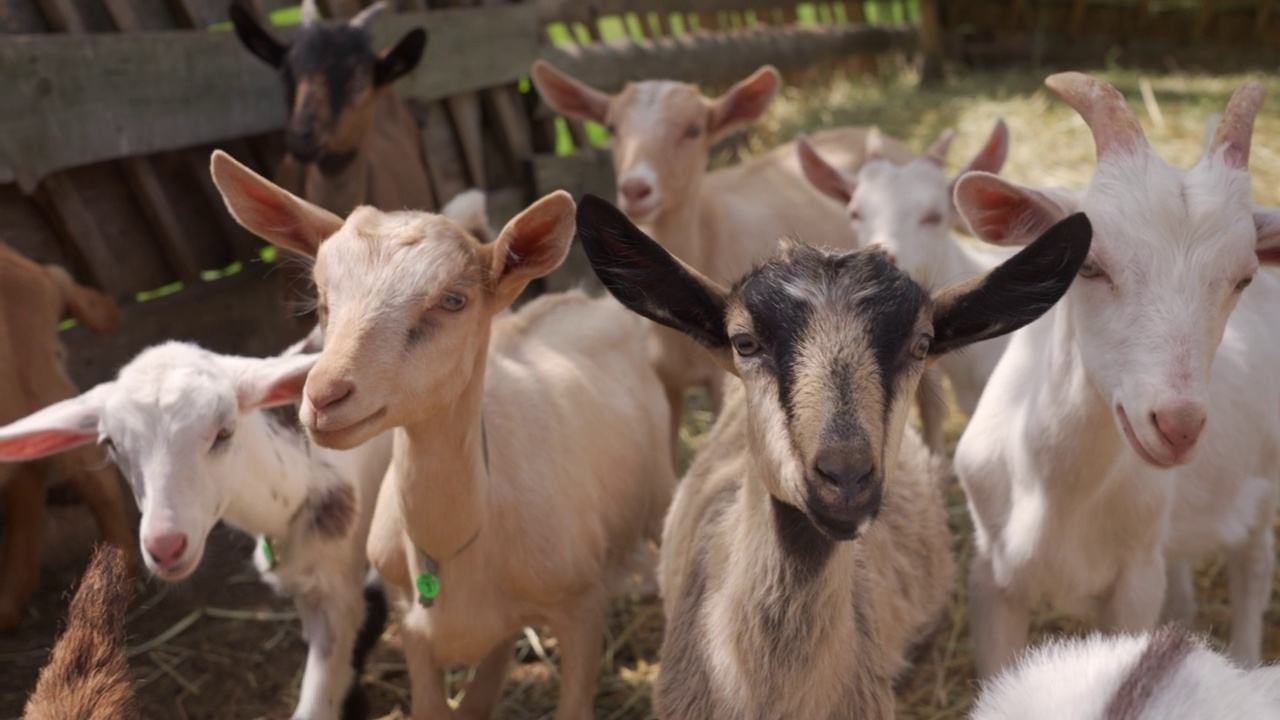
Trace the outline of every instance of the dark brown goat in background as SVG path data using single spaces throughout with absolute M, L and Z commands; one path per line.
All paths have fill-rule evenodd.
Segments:
M 131 598 L 131 578 L 124 554 L 115 546 L 104 544 L 98 548 L 69 607 L 66 628 L 54 647 L 49 662 L 41 672 L 36 687 L 24 709 L 23 720 L 132 720 L 140 717 L 127 659 L 127 642 L 124 624 L 125 613 Z

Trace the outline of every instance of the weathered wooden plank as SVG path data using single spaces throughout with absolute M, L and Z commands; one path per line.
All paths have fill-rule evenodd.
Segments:
M 943 78 L 944 49 L 938 0 L 920 0 L 920 43 L 923 56 L 920 81 L 922 85 L 933 85 L 939 83 Z
M 537 155 L 532 159 L 532 168 L 536 195 L 541 196 L 556 190 L 565 190 L 579 200 L 585 192 L 612 199 L 616 193 L 614 173 L 610 153 L 599 150 L 589 150 L 568 156 Z M 546 278 L 544 289 L 551 292 L 563 291 L 582 284 L 599 287 L 580 244 L 575 241 L 564 263 Z
M 475 187 L 487 187 L 484 169 L 482 120 L 481 113 L 480 96 L 476 93 L 466 93 L 448 98 L 445 102 L 458 137 L 469 174 L 471 185 Z
M 100 337 L 78 327 L 62 333 L 62 337 L 69 350 L 68 368 L 73 379 L 80 387 L 88 387 L 113 377 L 120 367 L 142 349 L 162 338 L 194 341 L 217 352 L 256 356 L 273 355 L 301 336 L 301 329 L 293 324 L 280 306 L 278 285 L 265 277 L 273 266 L 253 263 L 234 276 L 211 282 L 201 282 L 173 295 L 125 307 L 125 323 L 112 335 Z
M 229 32 L 146 32 L 122 34 L 11 36 L 0 44 L 0 157 L 0 183 L 17 181 L 29 193 L 47 173 L 98 161 L 186 147 L 281 129 L 287 117 L 277 74 L 244 50 Z M 513 82 L 527 72 L 537 53 L 536 9 L 531 5 L 513 5 L 467 10 L 396 15 L 377 23 L 373 29 L 375 47 L 385 47 L 413 27 L 426 27 L 430 37 L 424 61 L 396 88 L 402 95 L 429 100 Z
M 190 282 L 199 281 L 199 269 L 190 248 L 186 243 L 183 228 L 167 197 L 154 168 L 147 157 L 135 156 L 123 160 L 121 164 L 132 189 L 160 242 L 164 255 L 180 280 Z
M 712 84 L 736 81 L 765 63 L 773 63 L 785 72 L 827 60 L 856 54 L 911 48 L 915 41 L 915 31 L 909 28 L 837 26 L 778 29 L 771 28 L 735 33 L 731 36 L 699 34 L 659 41 L 613 44 L 568 48 L 544 48 L 543 57 L 557 67 L 593 86 L 606 91 L 618 91 L 626 82 L 655 78 L 662 78 Z
M 429 175 L 438 207 L 442 207 L 453 197 L 468 188 L 466 163 L 459 151 L 449 119 L 442 102 L 433 102 L 425 105 L 421 141 Z
M 260 250 L 265 244 L 240 226 L 230 214 L 220 193 L 213 181 L 209 168 L 210 148 L 203 151 L 190 150 L 181 154 L 188 166 L 192 177 L 196 179 L 201 193 L 211 209 L 220 235 L 229 243 L 231 256 L 235 259 L 243 261 L 257 260 L 260 256 Z M 249 162 L 245 158 L 249 144 L 241 142 L 240 153 L 228 146 L 223 148 L 243 162 Z M 201 267 L 214 267 L 205 265 L 201 262 Z
M 81 269 L 59 243 L 56 233 L 32 199 L 24 195 L 12 184 L 0 185 L 0 217 L 3 221 L 0 225 L 0 241 L 11 246 L 27 257 L 41 263 L 52 263 L 66 266 L 76 274 L 80 274 Z
M 518 93 L 514 88 L 495 88 L 486 91 L 484 96 L 492 116 L 496 117 L 498 127 L 501 131 L 501 136 L 506 145 L 507 155 L 513 169 L 518 168 L 520 164 L 528 160 L 533 155 L 532 128 Z
M 539 22 L 546 23 L 559 21 L 570 22 L 588 22 L 603 16 L 630 13 L 656 13 L 687 12 L 694 6 L 700 12 L 736 11 L 765 9 L 777 5 L 776 0 L 698 0 L 695 4 L 686 0 L 536 0 Z

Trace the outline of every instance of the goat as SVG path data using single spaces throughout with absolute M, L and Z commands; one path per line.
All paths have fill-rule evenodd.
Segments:
M 442 670 L 452 663 L 481 663 L 457 714 L 485 718 L 491 714 L 511 656 L 510 642 L 523 624 L 548 623 L 559 639 L 561 690 L 557 720 L 589 719 L 601 649 L 604 602 L 647 539 L 657 540 L 674 483 L 662 386 L 645 356 L 641 323 L 610 299 L 591 300 L 581 292 L 544 296 L 495 321 L 531 280 L 549 273 L 563 261 L 574 232 L 574 204 L 565 192 L 552 193 L 516 216 L 486 245 L 449 217 L 421 212 L 384 213 L 363 206 L 345 221 L 272 185 L 222 153 L 214 153 L 211 170 L 231 212 L 245 228 L 281 247 L 313 257 L 326 345 L 307 381 L 300 417 L 314 441 L 329 447 L 350 447 L 394 427 L 393 468 L 379 498 L 368 546 L 369 559 L 396 595 L 405 617 L 402 628 L 415 720 L 455 717 L 445 698 Z
M 104 544 L 97 549 L 68 608 L 67 626 L 53 648 L 49 662 L 41 671 L 35 688 L 28 700 L 22 716 L 24 720 L 86 720 L 90 718 L 107 718 L 111 720 L 135 720 L 141 717 L 128 664 L 125 616 L 131 595 L 132 575 L 125 552 L 116 546 Z
M 1094 248 L 1064 302 L 1011 340 L 958 446 L 954 462 L 975 526 L 976 551 L 970 575 L 971 619 L 977 668 L 989 678 L 1025 646 L 1030 606 L 1044 597 L 1061 610 L 1080 614 L 1089 602 L 1099 601 L 1101 628 L 1134 632 L 1154 628 L 1161 614 L 1188 622 L 1196 612 L 1189 563 L 1211 551 L 1227 549 L 1232 605 L 1231 657 L 1247 666 L 1259 662 L 1263 612 L 1268 603 L 1274 562 L 1272 530 L 1280 471 L 1280 343 L 1275 338 L 1280 281 L 1257 267 L 1280 257 L 1280 212 L 1254 210 L 1247 167 L 1253 123 L 1266 93 L 1260 83 L 1249 83 L 1234 93 L 1212 143 L 1197 165 L 1186 171 L 1166 165 L 1148 144 L 1137 120 L 1117 89 L 1085 74 L 1067 73 L 1050 76 L 1045 84 L 1079 112 L 1092 132 L 1099 156 L 1095 174 L 1082 195 L 1024 187 L 981 172 L 963 176 L 956 188 L 956 203 L 978 237 L 997 244 L 1016 244 L 1078 208 L 1086 211 L 1098 230 Z
M 67 313 L 94 332 L 105 334 L 114 330 L 123 319 L 117 304 L 98 291 L 78 285 L 62 267 L 34 263 L 6 245 L 0 243 L 0 422 L 9 422 L 49 404 L 75 395 L 78 391 L 67 375 L 64 364 L 66 352 L 58 337 L 57 324 Z M 45 514 L 46 464 L 0 464 L 0 489 L 4 493 L 3 558 L 0 562 L 0 629 L 14 628 L 38 582 L 40 541 Z M 55 457 L 54 463 L 93 512 L 104 538 L 125 550 L 131 560 L 136 560 L 122 489 L 101 451 L 87 449 Z
M 395 45 L 378 55 L 372 53 L 367 27 L 372 20 L 388 8 L 385 0 L 374 3 L 347 22 L 335 25 L 321 25 L 316 0 L 303 0 L 300 26 L 288 46 L 278 41 L 257 22 L 251 12 L 239 3 L 232 3 L 229 13 L 237 36 L 250 52 L 281 72 L 290 113 L 285 134 L 287 153 L 276 179 L 310 201 L 335 213 L 346 214 L 359 205 L 367 204 L 388 210 L 427 207 L 431 202 L 430 182 L 423 161 L 420 137 L 416 120 L 406 105 L 392 91 L 393 82 L 412 71 L 424 53 L 428 36 L 422 28 L 411 30 Z
M 1019 720 L 1033 717 L 1048 720 L 1164 720 L 1174 718 L 1217 718 L 1223 720 L 1280 719 L 1280 665 L 1244 671 L 1172 623 L 1148 634 L 1108 636 L 1095 633 L 1088 637 L 1047 643 L 1034 649 L 983 689 L 969 720 Z
M 295 423 L 278 420 L 264 408 L 296 402 L 317 355 L 292 353 L 266 359 L 223 356 L 188 343 L 168 342 L 144 350 L 111 380 L 0 429 L 0 459 L 22 459 L 93 442 L 106 446 L 127 477 L 143 513 L 139 535 L 148 569 L 165 581 L 179 581 L 194 572 L 202 558 L 208 534 L 220 520 L 259 539 L 253 561 L 264 582 L 295 600 L 309 645 L 296 717 L 317 720 L 362 717 L 357 671 L 382 630 L 385 603 L 373 587 L 362 597 L 366 566 L 364 547 L 379 485 L 390 461 L 390 436 L 378 436 L 357 450 L 341 452 L 311 446 Z
M 876 248 L 838 253 L 785 239 L 775 255 L 725 289 L 675 258 L 606 202 L 588 195 L 580 204 L 577 226 L 589 259 L 605 288 L 636 313 L 689 335 L 740 382 L 732 382 L 724 410 L 679 488 L 663 532 L 661 583 L 667 622 L 654 701 L 659 716 L 669 720 L 748 718 L 892 718 L 892 681 L 904 667 L 906 650 L 931 628 L 944 606 L 954 574 L 941 491 L 944 466 L 906 426 L 908 406 L 924 368 L 946 352 L 1014 330 L 1042 315 L 1066 290 L 1090 246 L 1090 225 L 1082 215 L 1064 221 L 990 274 L 929 294 Z
M 696 86 L 670 81 L 631 82 L 618 94 L 610 95 L 590 87 L 540 61 L 534 64 L 530 75 L 541 96 L 560 114 L 604 124 L 611 134 L 612 153 L 618 184 L 618 205 L 670 251 L 717 282 L 726 282 L 740 275 L 772 251 L 774 238 L 793 232 L 820 246 L 852 247 L 843 211 L 801 180 L 794 144 L 788 143 L 735 167 L 706 172 L 711 147 L 718 141 L 759 119 L 771 103 L 781 82 L 777 70 L 766 65 L 716 99 L 705 97 Z M 722 371 L 683 335 L 664 327 L 651 326 L 651 352 L 671 408 L 673 445 L 682 417 L 686 389 L 707 386 L 714 409 L 719 409 Z M 811 141 L 844 167 L 856 167 L 862 160 L 866 128 L 848 127 L 817 133 Z M 913 154 L 896 142 L 886 138 L 883 152 L 894 161 L 906 161 Z
M 895 263 L 926 289 L 982 275 L 1010 255 L 961 243 L 948 229 L 960 219 L 951 198 L 955 180 L 948 183 L 943 171 L 954 132 L 946 129 L 923 156 L 900 165 L 883 158 L 883 135 L 874 127 L 866 136 L 865 161 L 854 175 L 827 162 L 803 135 L 796 142 L 800 164 L 808 181 L 821 192 L 846 206 L 852 231 L 861 246 L 882 246 Z M 950 379 L 958 406 L 967 416 L 973 412 L 987 380 L 1006 346 L 1006 336 L 972 346 L 963 353 L 948 354 L 939 359 L 940 370 Z M 928 382 L 931 373 L 927 373 L 917 397 L 926 444 L 936 452 L 944 452 L 943 426 L 949 412 L 935 382 Z M 998 120 L 985 145 L 960 173 L 978 170 L 999 173 L 1008 152 L 1008 130 L 1004 122 Z

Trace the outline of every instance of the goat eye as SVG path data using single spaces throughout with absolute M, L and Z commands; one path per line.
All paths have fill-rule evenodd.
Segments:
M 933 338 L 926 334 L 922 334 L 916 338 L 910 349 L 910 354 L 918 360 L 924 360 L 927 356 L 932 346 Z
M 700 136 L 702 129 L 700 125 L 696 123 L 692 123 L 685 128 L 684 137 L 687 139 L 695 139 Z
M 931 226 L 942 224 L 942 217 L 941 213 L 934 212 L 928 214 L 921 219 L 921 224 Z
M 447 293 L 442 298 L 439 304 L 441 308 L 451 312 L 456 312 L 461 310 L 465 307 L 467 300 L 465 296 L 458 293 Z
M 216 449 L 224 445 L 234 434 L 234 429 L 232 428 L 223 427 L 219 429 L 212 444 L 211 449 Z
M 1078 273 L 1080 277 L 1087 279 L 1093 279 L 1107 276 L 1105 272 L 1093 259 L 1087 259 L 1082 265 Z
M 856 222 L 860 222 L 863 218 L 862 214 L 859 210 L 855 209 L 851 209 L 849 212 L 849 216 L 852 221 Z
M 744 357 L 748 357 L 756 354 L 762 349 L 757 340 L 748 334 L 742 333 L 734 336 L 731 340 L 732 345 L 739 356 Z
M 1242 279 L 1237 283 L 1235 287 L 1235 291 L 1238 292 L 1243 291 L 1247 287 L 1253 282 L 1253 276 L 1249 276 Z

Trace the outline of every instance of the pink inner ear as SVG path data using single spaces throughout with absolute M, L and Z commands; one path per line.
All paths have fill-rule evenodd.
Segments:
M 30 460 L 65 451 L 93 441 L 96 437 L 96 433 L 66 430 L 45 430 L 8 439 L 0 439 L 0 460 L 9 461 Z
M 1257 249 L 1256 255 L 1260 263 L 1269 265 L 1280 264 L 1280 247 L 1273 248 Z
M 296 208 L 286 206 L 286 200 L 272 190 L 246 178 L 236 177 L 234 181 L 249 203 L 249 207 L 245 209 L 252 213 L 251 224 L 257 228 L 275 233 L 283 237 L 289 249 L 312 256 L 316 254 L 317 246 L 307 232 L 304 224 L 295 213 Z
M 266 407 L 294 402 L 301 397 L 308 373 L 304 372 L 278 381 L 271 386 L 257 404 L 258 407 Z
M 1029 223 L 1029 219 L 1035 210 L 1031 199 L 999 191 L 980 188 L 972 194 L 974 210 L 970 212 L 973 228 L 984 240 L 995 243 L 1005 241 L 1012 237 L 1014 229 Z

